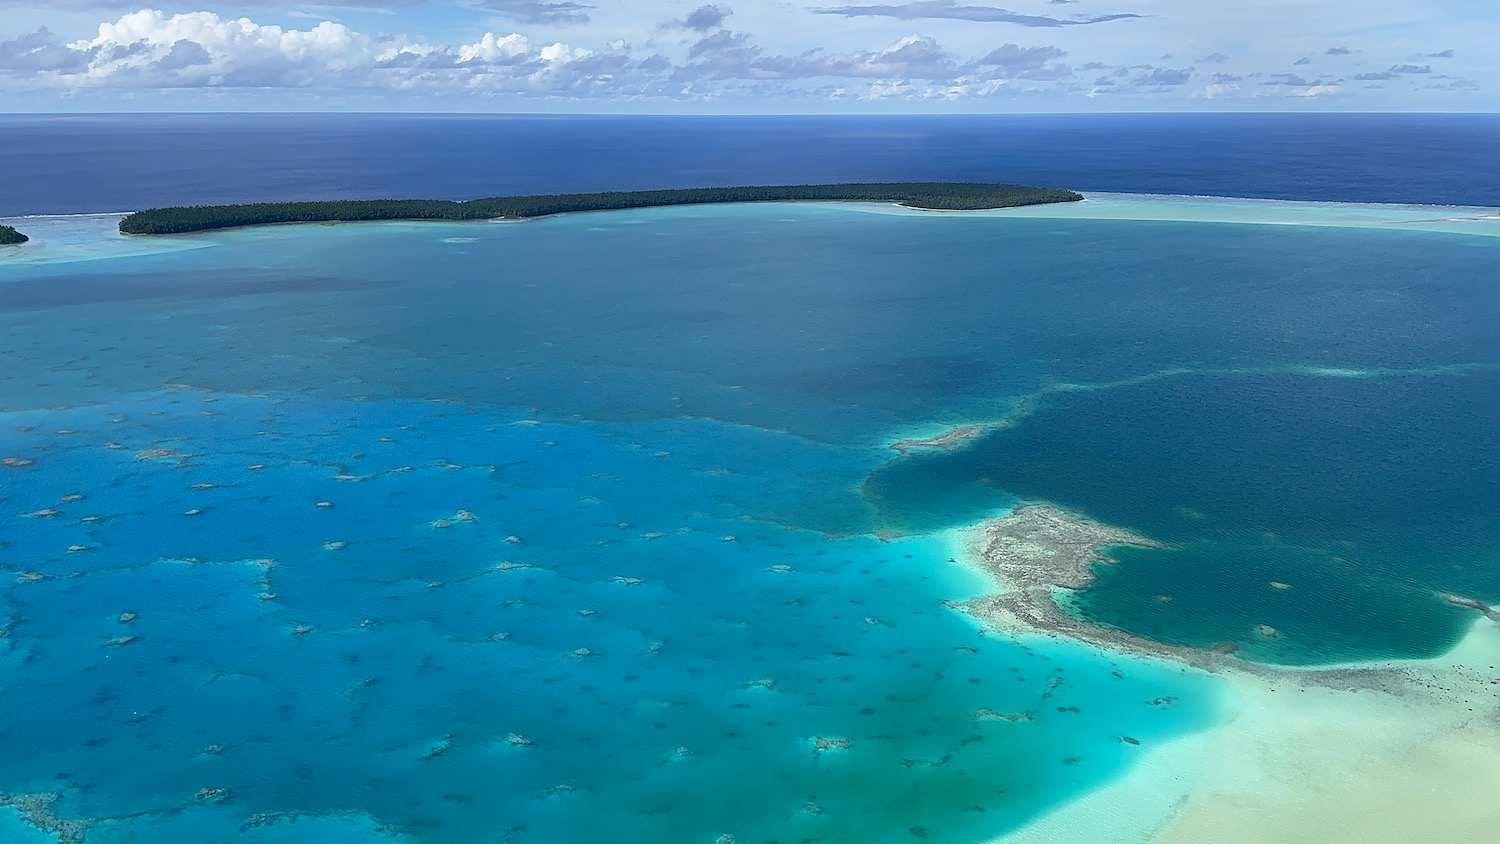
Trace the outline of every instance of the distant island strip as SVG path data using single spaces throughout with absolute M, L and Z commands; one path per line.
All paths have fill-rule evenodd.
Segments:
M 532 218 L 571 212 L 610 210 L 687 205 L 762 202 L 809 201 L 895 202 L 911 208 L 927 210 L 979 210 L 1080 201 L 1085 197 L 1072 191 L 1012 185 L 968 183 L 872 183 L 780 186 L 762 186 L 589 193 L 490 198 L 465 201 L 429 200 L 345 200 L 156 208 L 129 214 L 118 223 L 122 235 L 176 234 L 228 228 L 303 222 L 336 222 L 418 220 L 447 221 Z
M 26 235 L 7 225 L 0 225 L 0 245 L 13 245 L 26 243 L 29 239 Z

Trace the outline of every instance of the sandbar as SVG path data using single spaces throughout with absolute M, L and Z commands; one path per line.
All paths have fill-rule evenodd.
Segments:
M 1500 834 L 1500 673 L 1500 625 L 1480 618 L 1462 643 L 1444 658 L 1328 670 L 1229 675 L 1241 704 L 1235 720 L 1205 737 L 1202 769 L 1188 797 L 1166 826 L 1148 840 L 1153 844 L 1293 844 L 1391 844 L 1495 840 Z
M 953 605 L 1000 633 L 1075 639 L 1108 650 L 1170 661 L 1213 672 L 1225 680 L 1228 692 L 1223 725 L 1150 750 L 1141 762 L 1118 779 L 1067 804 L 994 844 L 1252 844 L 1398 844 L 1495 839 L 1500 829 L 1500 683 L 1500 626 L 1491 607 L 1463 596 L 1442 596 L 1479 614 L 1466 638 L 1444 657 L 1305 668 L 1275 667 L 1246 662 L 1225 650 L 1169 646 L 1074 618 L 1057 603 L 1059 592 L 1087 587 L 1112 546 L 1162 547 L 1153 540 L 1048 504 L 1027 504 L 967 532 L 968 562 L 996 579 L 1002 591 Z
M 925 438 L 906 438 L 893 443 L 888 447 L 904 454 L 913 449 L 935 449 L 950 450 L 966 444 L 994 430 L 996 426 L 971 424 L 954 427 L 939 435 Z
M 1500 236 L 1500 216 L 1492 206 L 1445 206 L 1254 199 L 1226 197 L 1099 192 L 1089 191 L 1085 201 L 1059 205 L 1045 205 L 956 213 L 955 217 L 973 216 L 1056 220 L 1060 222 L 1102 220 L 1245 224 L 1427 231 L 1492 237 Z M 901 214 L 920 213 L 896 206 L 848 205 L 847 210 L 860 213 Z

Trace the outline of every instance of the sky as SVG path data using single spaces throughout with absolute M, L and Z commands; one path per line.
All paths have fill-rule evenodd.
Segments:
M 0 0 L 0 112 L 305 110 L 626 113 L 990 113 L 1148 111 L 1500 111 L 1500 0 L 770 0 L 329 0 L 187 0 L 146 5 L 128 0 Z

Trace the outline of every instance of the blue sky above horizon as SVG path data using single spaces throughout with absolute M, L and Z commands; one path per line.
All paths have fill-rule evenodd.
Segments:
M 306 4 L 283 0 L 191 0 L 142 6 L 138 0 L 0 0 L 0 109 L 12 111 L 308 110 L 639 112 L 1028 112 L 1274 110 L 1500 112 L 1500 5 L 1490 0 L 912 0 L 737 0 L 335 0 Z

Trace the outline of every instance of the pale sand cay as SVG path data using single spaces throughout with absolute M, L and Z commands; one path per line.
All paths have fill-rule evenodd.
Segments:
M 1481 618 L 1458 648 L 1439 659 L 1318 672 L 1293 670 L 1272 674 L 1222 670 L 1232 692 L 1225 725 L 1148 752 L 1141 763 L 1117 780 L 1063 806 L 1029 826 L 992 844 L 1419 844 L 1500 840 L 1500 685 L 1495 684 L 1500 664 L 1500 625 Z
M 1252 199 L 1226 197 L 1089 192 L 1083 202 L 1060 203 L 974 211 L 944 211 L 940 216 L 977 216 L 1059 220 L 1116 220 L 1220 223 L 1358 228 L 1403 229 L 1500 237 L 1500 216 L 1493 207 L 1412 205 Z M 932 212 L 891 204 L 851 203 L 834 206 L 866 213 L 936 215 Z
M 1186 660 L 1224 677 L 1229 691 L 1223 726 L 1151 750 L 1141 763 L 1118 779 L 1070 803 L 994 844 L 1345 844 L 1415 844 L 1500 838 L 1500 626 L 1477 612 L 1473 629 L 1455 649 L 1442 658 L 1314 669 L 1267 669 L 1222 654 Z M 1002 580 L 1013 566 L 1018 578 L 1000 593 L 1035 609 L 1036 587 L 1049 580 L 1061 587 L 1080 585 L 1080 538 L 1120 543 L 1117 531 L 1055 508 L 1032 505 L 965 535 L 974 566 Z M 1075 622 L 1048 629 L 1051 612 L 980 614 L 980 621 L 1015 636 L 1076 636 Z M 1057 537 L 1056 571 L 1047 576 L 1037 569 L 1051 537 Z M 1084 636 L 1105 649 L 1136 651 L 1130 638 Z M 1147 648 L 1139 657 L 1181 661 L 1178 649 Z M 1005 546 L 1025 549 L 1021 555 L 995 554 Z M 981 611 L 986 598 L 961 607 Z
M 1481 617 L 1457 649 L 1438 659 L 1339 672 L 1288 672 L 1264 676 L 1234 673 L 1231 677 L 1241 702 L 1236 720 L 1207 736 L 1201 770 L 1187 800 L 1150 844 L 1301 844 L 1415 844 L 1435 842 L 1500 840 L 1500 670 L 1500 625 Z M 1330 686 L 1341 672 L 1373 687 L 1345 689 Z

